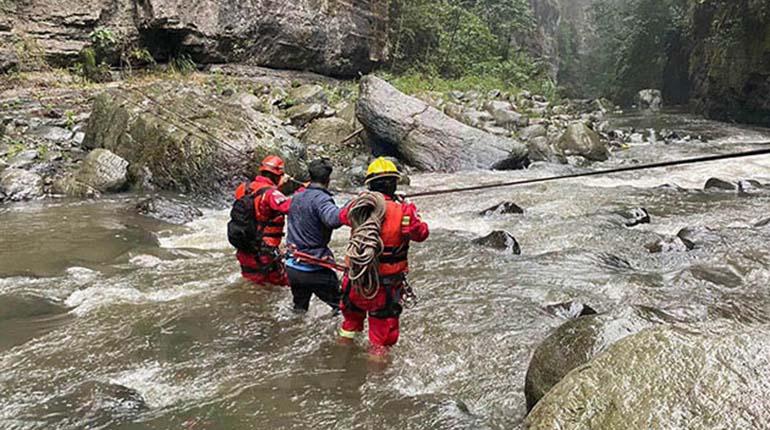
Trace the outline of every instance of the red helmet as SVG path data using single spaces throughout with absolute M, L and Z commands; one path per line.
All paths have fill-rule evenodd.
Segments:
M 270 155 L 265 158 L 262 162 L 259 168 L 259 171 L 262 172 L 266 171 L 274 174 L 280 176 L 284 175 L 284 170 L 285 164 L 283 160 L 279 157 L 274 155 Z

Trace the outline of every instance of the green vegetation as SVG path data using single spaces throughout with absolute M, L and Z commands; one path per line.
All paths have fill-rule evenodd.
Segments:
M 169 70 L 175 73 L 183 75 L 187 75 L 197 70 L 197 65 L 188 54 L 181 54 L 171 59 L 169 63 Z
M 599 43 L 595 43 L 590 49 L 585 64 L 590 66 L 593 73 L 581 72 L 585 77 L 586 93 L 608 97 L 619 103 L 626 104 L 632 102 L 637 91 L 646 88 L 663 88 L 664 72 L 673 51 L 681 49 L 680 44 L 686 30 L 686 21 L 687 0 L 594 0 L 591 18 L 596 30 L 595 36 Z
M 541 91 L 554 87 L 543 66 L 514 44 L 514 36 L 518 34 L 529 34 L 535 26 L 528 0 L 393 0 L 391 4 L 390 60 L 384 73 L 401 89 L 408 92 L 427 90 L 510 89 L 525 88 Z
M 75 117 L 75 113 L 71 110 L 67 110 L 65 113 L 66 122 L 65 124 L 67 129 L 72 130 L 74 127 L 76 123 Z

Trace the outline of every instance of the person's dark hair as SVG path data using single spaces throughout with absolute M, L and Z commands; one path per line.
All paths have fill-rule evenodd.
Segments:
M 261 170 L 260 175 L 269 179 L 275 184 L 279 184 L 281 177 L 271 172 L 266 171 L 262 171 Z
M 308 171 L 311 181 L 317 183 L 324 185 L 329 185 L 330 177 L 333 171 L 333 167 L 331 163 L 328 159 L 322 158 L 311 161 L 308 166 Z
M 395 194 L 397 188 L 398 178 L 392 177 L 384 177 L 382 178 L 377 178 L 372 180 L 368 185 L 369 190 L 377 192 L 393 197 Z

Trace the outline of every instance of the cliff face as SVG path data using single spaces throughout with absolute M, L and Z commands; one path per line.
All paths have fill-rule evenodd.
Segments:
M 586 87 L 585 81 L 590 71 L 590 66 L 587 61 L 588 49 L 595 41 L 595 36 L 591 30 L 590 17 L 590 6 L 593 0 L 529 0 L 536 23 L 534 32 L 525 45 L 533 54 L 544 59 L 550 66 L 554 78 L 572 95 L 579 95 Z
M 266 66 L 310 70 L 334 76 L 352 76 L 360 72 L 367 72 L 386 55 L 387 0 L 300 0 L 289 2 L 278 0 L 36 0 L 17 1 L 0 0 L 0 70 L 9 68 L 26 60 L 24 52 L 40 52 L 48 61 L 58 64 L 67 64 L 75 60 L 80 49 L 87 44 L 89 33 L 98 27 L 108 28 L 124 40 L 141 42 L 153 55 L 162 60 L 183 51 L 199 62 L 243 61 Z
M 755 123 L 770 126 L 770 3 L 762 0 L 712 0 L 704 2 L 691 0 L 690 18 L 691 26 L 690 80 L 692 85 L 691 102 L 695 109 L 713 118 Z

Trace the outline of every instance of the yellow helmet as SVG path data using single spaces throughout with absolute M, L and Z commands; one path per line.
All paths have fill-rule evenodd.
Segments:
M 370 163 L 369 168 L 368 166 L 365 182 L 367 184 L 375 179 L 385 177 L 392 177 L 399 178 L 400 174 L 396 165 L 391 161 L 383 157 L 379 157 Z

